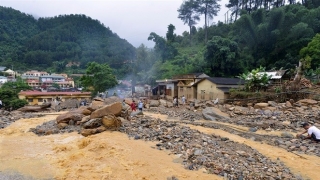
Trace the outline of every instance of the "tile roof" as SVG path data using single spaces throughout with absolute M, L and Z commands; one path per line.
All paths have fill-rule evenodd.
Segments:
M 206 79 L 212 82 L 213 83 L 220 85 L 242 85 L 246 82 L 244 80 L 237 78 L 233 78 L 217 77 L 208 77 L 204 78 L 194 84 L 195 85 L 197 84 L 205 79 Z

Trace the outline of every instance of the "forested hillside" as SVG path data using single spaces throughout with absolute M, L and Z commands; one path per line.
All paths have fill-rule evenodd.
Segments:
M 320 30 L 320 1 L 303 1 L 303 4 L 293 2 L 286 5 L 284 0 L 276 4 L 274 1 L 255 5 L 256 1 L 229 1 L 235 5 L 229 5 L 231 17 L 228 17 L 228 22 L 219 22 L 215 24 L 208 25 L 206 34 L 206 25 L 197 24 L 202 14 L 198 11 L 200 0 L 189 0 L 184 2 L 178 10 L 179 17 L 190 28 L 190 32 L 185 32 L 181 35 L 176 35 L 174 25 L 168 25 L 168 30 L 166 35 L 159 35 L 155 33 L 150 33 L 149 39 L 155 42 L 154 50 L 149 51 L 142 46 L 138 48 L 137 57 L 140 57 L 141 51 L 149 52 L 149 56 L 154 59 L 150 54 L 157 54 L 159 60 L 154 62 L 152 67 L 146 69 L 145 75 L 140 78 L 147 79 L 151 82 L 155 79 L 164 78 L 170 78 L 174 75 L 184 73 L 204 72 L 212 76 L 220 76 L 233 77 L 261 66 L 268 70 L 273 69 L 295 69 L 300 60 L 309 56 L 312 57 L 311 69 L 317 70 L 320 66 L 320 59 L 315 59 L 320 57 L 320 46 L 319 41 L 314 40 L 313 47 L 309 48 L 309 55 L 304 53 L 300 53 L 301 49 L 307 46 Z M 219 9 L 221 7 L 215 6 L 211 8 Z M 196 25 L 204 27 L 196 29 Z M 214 16 L 214 11 L 210 11 L 213 12 L 212 19 Z M 202 2 L 209 2 L 210 0 Z
M 74 71 L 84 69 L 87 63 L 93 61 L 100 63 L 108 63 L 116 72 L 120 76 L 124 74 L 127 68 L 126 63 L 135 56 L 135 48 L 129 43 L 126 40 L 122 39 L 98 21 L 84 15 L 63 15 L 56 17 L 35 19 L 31 16 L 20 12 L 11 8 L 0 7 L 0 61 L 1 65 L 11 67 L 12 65 L 17 69 L 22 70 L 35 69 L 39 69 L 57 72 L 66 71 L 66 65 L 69 63 L 80 64 L 80 67 L 73 67 Z

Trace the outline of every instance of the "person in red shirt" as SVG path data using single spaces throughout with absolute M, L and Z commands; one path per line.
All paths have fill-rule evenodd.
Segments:
M 134 100 L 133 101 L 130 105 L 130 106 L 132 110 L 132 111 L 136 111 L 136 104 Z

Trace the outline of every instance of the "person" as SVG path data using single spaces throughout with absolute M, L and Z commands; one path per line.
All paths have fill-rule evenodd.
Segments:
M 126 105 L 125 98 L 122 102 L 122 106 L 125 107 Z
M 183 95 L 181 99 L 182 100 L 182 104 L 185 105 L 186 101 L 186 99 L 184 95 Z
M 140 112 L 142 112 L 143 104 L 144 103 L 140 100 L 138 104 L 138 108 Z
M 178 101 L 176 97 L 175 97 L 173 101 L 173 103 L 174 107 L 178 107 Z
M 130 105 L 130 108 L 131 106 L 132 111 L 136 111 L 136 105 L 134 99 L 133 101 Z
M 316 142 L 320 142 L 320 131 L 317 127 L 313 126 L 312 126 L 308 123 L 304 123 L 303 122 L 302 127 L 306 130 L 301 133 L 299 133 L 295 136 L 299 137 L 303 136 L 301 135 L 307 133 L 308 135 L 308 136 L 304 138 L 306 139 L 311 139 Z
M 0 109 L 2 108 L 2 104 L 3 106 L 1 99 L 0 101 Z

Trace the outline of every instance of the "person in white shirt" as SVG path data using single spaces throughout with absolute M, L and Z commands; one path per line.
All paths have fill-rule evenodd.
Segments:
M 185 105 L 186 101 L 186 99 L 184 95 L 183 95 L 181 99 L 182 100 L 182 104 Z
M 302 126 L 305 130 L 304 132 L 297 134 L 297 137 L 300 137 L 302 134 L 307 133 L 308 135 L 308 136 L 304 138 L 306 139 L 312 139 L 313 141 L 320 142 L 320 131 L 317 127 L 313 126 L 311 126 L 311 125 L 307 123 L 303 123 Z
M 2 101 L 0 99 L 0 110 L 2 107 Z

